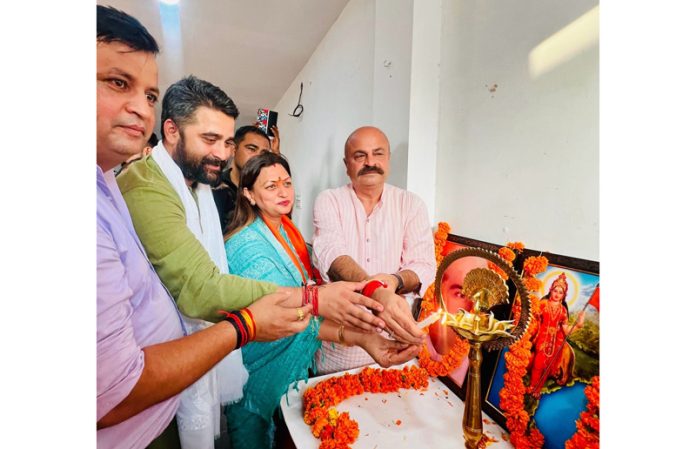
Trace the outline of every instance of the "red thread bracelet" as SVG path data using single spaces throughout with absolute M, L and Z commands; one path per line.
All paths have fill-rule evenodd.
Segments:
M 255 340 L 256 336 L 256 326 L 254 318 L 252 313 L 249 308 L 243 308 L 240 312 L 246 320 L 249 333 L 249 341 Z
M 377 288 L 382 287 L 386 288 L 387 286 L 388 285 L 384 282 L 376 279 L 368 282 L 363 289 L 361 293 L 365 296 L 371 298 L 374 292 Z
M 224 316 L 224 320 L 228 322 L 233 326 L 235 330 L 237 335 L 237 339 L 236 344 L 234 349 L 238 349 L 244 345 L 249 342 L 249 333 L 246 321 L 242 312 L 238 311 L 234 311 L 230 312 L 222 310 L 218 311 L 218 313 Z
M 318 288 L 316 285 L 312 285 L 310 290 L 312 294 L 312 313 L 315 317 L 319 315 L 318 310 L 318 298 L 319 300 L 318 292 Z

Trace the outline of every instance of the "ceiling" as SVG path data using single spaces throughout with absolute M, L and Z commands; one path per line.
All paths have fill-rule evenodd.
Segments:
M 97 4 L 113 6 L 137 18 L 159 42 L 161 51 L 158 59 L 160 68 L 159 82 L 162 92 L 171 84 L 184 76 L 191 74 L 216 84 L 232 98 L 241 112 L 237 120 L 238 126 L 254 123 L 258 107 L 271 108 L 278 102 L 347 4 L 349 0 L 266 0 L 262 2 L 250 0 L 180 0 L 178 7 L 164 5 L 158 0 L 98 0 Z

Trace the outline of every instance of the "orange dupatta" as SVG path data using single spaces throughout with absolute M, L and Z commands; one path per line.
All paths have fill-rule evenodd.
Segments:
M 322 280 L 318 271 L 311 264 L 306 244 L 300 232 L 286 215 L 281 216 L 281 223 L 284 227 L 287 235 L 290 241 L 301 261 L 306 271 L 318 286 L 322 284 Z M 280 231 L 270 224 L 262 214 L 259 215 L 278 241 L 283 247 L 290 258 L 293 262 L 303 278 L 303 284 L 307 284 L 307 280 L 305 275 L 295 254 L 289 246 L 287 242 L 280 233 Z

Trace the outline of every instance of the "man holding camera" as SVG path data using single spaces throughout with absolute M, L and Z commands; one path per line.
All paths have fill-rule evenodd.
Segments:
M 235 210 L 240 173 L 247 161 L 265 151 L 270 151 L 280 155 L 280 144 L 278 127 L 274 125 L 271 129 L 274 136 L 272 141 L 262 129 L 251 125 L 240 127 L 236 132 L 234 138 L 235 145 L 232 151 L 232 156 L 221 176 L 221 183 L 212 190 L 219 217 L 221 227 L 223 234 Z

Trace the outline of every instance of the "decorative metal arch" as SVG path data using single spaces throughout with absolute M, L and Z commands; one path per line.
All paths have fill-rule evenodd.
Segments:
M 518 340 L 523 336 L 527 329 L 531 320 L 531 305 L 528 292 L 519 274 L 501 257 L 495 253 L 484 249 L 471 247 L 456 250 L 448 254 L 442 261 L 437 271 L 435 281 L 435 295 L 442 309 L 449 312 L 442 296 L 441 287 L 442 278 L 445 271 L 453 262 L 464 257 L 481 257 L 493 263 L 506 273 L 516 287 L 517 293 L 520 297 L 521 305 L 521 311 L 520 318 L 517 324 L 510 332 L 511 336 L 483 342 L 482 347 L 488 351 L 502 349 L 512 344 Z

